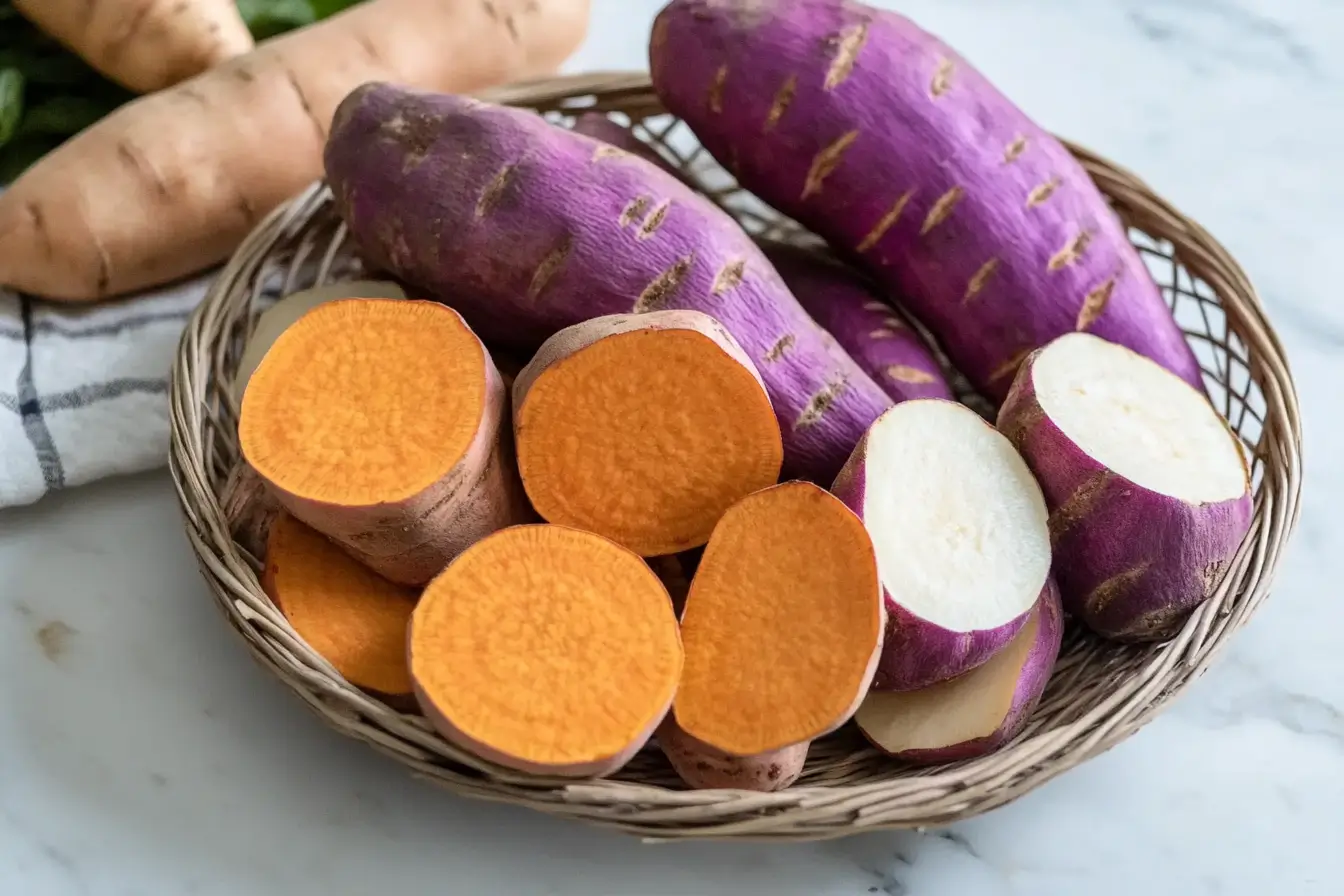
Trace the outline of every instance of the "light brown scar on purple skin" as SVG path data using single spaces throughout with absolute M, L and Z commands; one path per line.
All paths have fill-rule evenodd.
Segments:
M 747 260 L 743 258 L 728 262 L 716 275 L 711 288 L 711 294 L 716 296 L 737 287 L 742 281 Z
M 1093 233 L 1089 230 L 1082 230 L 1050 258 L 1047 267 L 1049 271 L 1055 272 L 1075 263 L 1081 259 L 1092 239 Z
M 954 70 L 954 63 L 949 59 L 943 58 L 939 63 L 930 84 L 930 93 L 932 97 L 937 98 L 943 96 L 951 87 L 951 77 Z
M 640 293 L 632 309 L 635 314 L 656 310 L 663 306 L 676 291 L 694 263 L 694 253 L 679 259 L 653 279 L 647 287 Z
M 986 286 L 1000 264 L 1000 259 L 992 258 L 987 261 L 977 270 L 968 283 L 964 296 L 963 301 L 969 301 L 979 294 Z
M 964 195 L 964 190 L 959 186 L 954 186 L 939 197 L 926 216 L 920 231 L 921 236 L 927 235 L 930 231 L 949 218 Z
M 1028 144 L 1028 137 L 1019 135 L 1005 147 L 1004 158 L 1004 163 L 1011 163 L 1018 159 L 1026 149 Z
M 794 430 L 806 429 L 818 423 L 827 412 L 847 389 L 849 384 L 847 377 L 843 377 L 830 383 L 812 396 L 794 424 Z
M 858 245 L 856 251 L 863 253 L 868 251 L 879 242 L 891 227 L 897 222 L 904 210 L 915 194 L 915 189 L 911 188 L 901 195 L 892 206 L 869 232 Z
M 728 73 L 728 67 L 725 63 L 717 69 L 709 92 L 708 103 L 710 110 L 717 115 L 723 112 L 723 93 Z
M 841 85 L 851 75 L 858 57 L 867 40 L 869 28 L 866 22 L 847 27 L 831 40 L 837 50 L 824 79 L 823 90 L 830 91 Z
M 1110 577 L 1095 587 L 1084 600 L 1084 607 L 1094 616 L 1103 613 L 1110 604 L 1130 591 L 1140 581 L 1151 565 L 1148 560 L 1129 569 Z
M 785 334 L 776 341 L 766 353 L 762 359 L 766 362 L 773 362 L 779 360 L 793 346 L 795 339 L 794 334 Z
M 666 219 L 672 204 L 671 200 L 663 200 L 651 210 L 636 234 L 636 240 L 643 240 L 652 237 Z
M 1085 331 L 1095 323 L 1103 314 L 1116 286 L 1118 277 L 1113 275 L 1086 295 L 1077 317 L 1075 330 L 1080 331 Z
M 1056 190 L 1061 184 L 1060 177 L 1053 176 L 1046 181 L 1031 190 L 1027 197 L 1026 208 L 1033 208 L 1040 205 L 1050 198 Z
M 548 253 L 539 263 L 529 284 L 528 293 L 529 298 L 534 301 L 539 298 L 546 288 L 566 262 L 574 247 L 574 241 L 572 235 L 566 234 L 559 244 Z
M 1109 471 L 1100 471 L 1083 482 L 1048 518 L 1048 526 L 1052 547 L 1069 530 L 1088 516 L 1095 508 L 1098 501 L 1105 492 L 1113 477 Z
M 797 75 L 789 75 L 774 97 L 763 127 L 763 132 L 768 132 L 776 126 L 788 109 L 796 93 L 797 85 Z
M 845 133 L 819 152 L 813 160 L 807 175 L 801 199 L 805 200 L 820 192 L 824 181 L 840 164 L 845 153 L 858 137 L 860 132 L 856 129 Z
M 476 218 L 482 218 L 489 214 L 498 203 L 511 180 L 516 168 L 515 164 L 511 163 L 504 166 L 486 186 L 479 198 L 475 212 Z

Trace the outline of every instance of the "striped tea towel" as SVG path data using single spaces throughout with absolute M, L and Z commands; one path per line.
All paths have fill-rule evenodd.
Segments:
M 206 292 L 209 275 L 129 299 L 89 306 L 46 303 L 0 290 L 0 507 L 29 504 L 53 490 L 77 486 L 110 476 L 139 472 L 166 464 L 169 437 L 167 389 L 170 367 L 187 317 Z

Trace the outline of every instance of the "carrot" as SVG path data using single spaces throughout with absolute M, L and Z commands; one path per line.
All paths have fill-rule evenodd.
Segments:
M 262 216 L 322 174 L 322 151 L 336 105 L 354 88 L 367 81 L 388 80 L 425 89 L 466 92 L 551 71 L 578 45 L 586 30 L 588 0 L 370 0 L 328 19 L 278 37 L 177 85 L 126 104 L 34 164 L 0 196 L 0 284 L 56 300 L 94 300 L 157 285 L 199 271 L 225 259 Z
M 486 349 L 453 309 L 433 302 L 391 299 L 350 299 L 321 303 L 285 330 L 262 360 L 243 394 L 238 439 L 243 457 L 267 483 L 279 503 L 292 514 L 340 543 L 349 553 L 386 578 L 404 585 L 425 584 L 462 550 L 486 534 L 530 517 L 513 462 L 505 386 Z
M 344 553 L 327 539 L 284 512 L 277 517 L 269 530 L 262 586 L 297 633 L 314 651 L 324 658 L 351 684 L 402 708 L 414 707 L 405 649 L 409 620 L 417 598 L 415 591 L 385 581 Z
M 474 544 L 427 586 L 412 617 L 408 644 L 412 682 L 423 713 L 446 739 L 488 761 L 519 770 L 569 777 L 599 777 L 617 771 L 643 746 L 666 715 L 681 673 L 683 658 L 677 624 L 666 589 L 645 563 L 631 552 L 596 534 L 548 524 L 511 527 Z
M 697 311 L 657 311 L 599 317 L 564 329 L 545 342 L 514 384 L 514 411 L 519 468 L 528 497 L 544 520 L 600 533 L 644 556 L 669 554 L 704 544 L 718 519 L 738 499 L 778 481 L 783 455 L 781 430 L 756 367 L 731 335 L 714 319 Z
M 11 0 L 15 10 L 74 53 L 102 75 L 135 92 L 147 93 L 166 88 L 253 48 L 253 39 L 233 0 L 119 0 L 97 3 L 86 0 Z
M 696 741 L 733 756 L 755 756 L 816 739 L 845 723 L 859 705 L 873 676 L 883 636 L 884 617 L 874 548 L 859 518 L 829 493 L 810 483 L 794 481 L 767 488 L 735 503 L 716 527 L 694 575 L 681 620 L 686 661 L 674 708 L 677 724 Z

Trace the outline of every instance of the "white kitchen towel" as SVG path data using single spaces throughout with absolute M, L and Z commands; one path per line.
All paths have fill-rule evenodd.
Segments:
M 0 507 L 31 504 L 50 491 L 77 486 L 103 478 L 155 468 L 166 464 L 169 436 L 168 375 L 186 319 L 207 291 L 209 275 L 124 300 L 87 306 L 48 303 L 0 290 Z

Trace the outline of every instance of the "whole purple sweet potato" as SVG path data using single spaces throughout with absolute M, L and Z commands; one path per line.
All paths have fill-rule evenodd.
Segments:
M 1150 641 L 1168 638 L 1191 611 L 1211 594 L 1249 528 L 1252 506 L 1250 481 L 1244 453 L 1224 421 L 1205 398 L 1149 359 L 1089 334 L 1067 334 L 1033 353 L 1025 361 L 998 416 L 998 427 L 1015 444 L 1040 482 L 1049 508 L 1056 575 L 1066 609 L 1098 634 L 1121 641 Z
M 926 765 L 958 761 L 988 754 L 1008 743 L 1021 732 L 1045 690 L 1060 651 L 1064 625 L 1059 593 L 1051 580 L 1024 626 L 1002 650 L 978 667 L 953 679 L 909 692 L 871 691 L 855 715 L 856 724 L 868 740 L 886 753 L 911 764 Z
M 976 389 L 996 404 L 1002 400 L 1023 357 L 1052 338 L 1075 330 L 1092 332 L 1150 357 L 1202 390 L 1200 369 L 1151 276 L 1099 191 L 1061 142 L 1037 125 L 951 48 L 901 15 L 849 0 L 671 0 L 654 21 L 649 60 L 655 89 L 666 108 L 686 121 L 706 148 L 749 190 L 862 263 L 884 286 L 901 295 Z
M 955 398 L 938 362 L 920 335 L 849 268 L 783 244 L 764 245 L 765 253 L 787 286 L 810 316 L 896 401 L 917 398 Z
M 325 167 L 337 208 L 363 258 L 453 306 L 488 343 L 530 351 L 562 328 L 602 315 L 670 309 L 699 310 L 720 321 L 757 365 L 784 435 L 785 476 L 829 483 L 867 427 L 892 401 L 851 359 L 829 350 L 821 330 L 796 301 L 757 247 L 731 217 L 657 165 L 597 140 L 555 127 L 533 112 L 382 84 L 357 88 L 338 108 L 325 152 Z
M 873 689 L 910 691 L 955 677 L 987 661 L 1019 632 L 1049 581 L 1051 557 L 1045 500 L 1030 470 L 1008 439 L 966 406 L 942 399 L 915 399 L 898 403 L 875 420 L 830 490 L 862 519 L 877 553 L 888 618 Z

